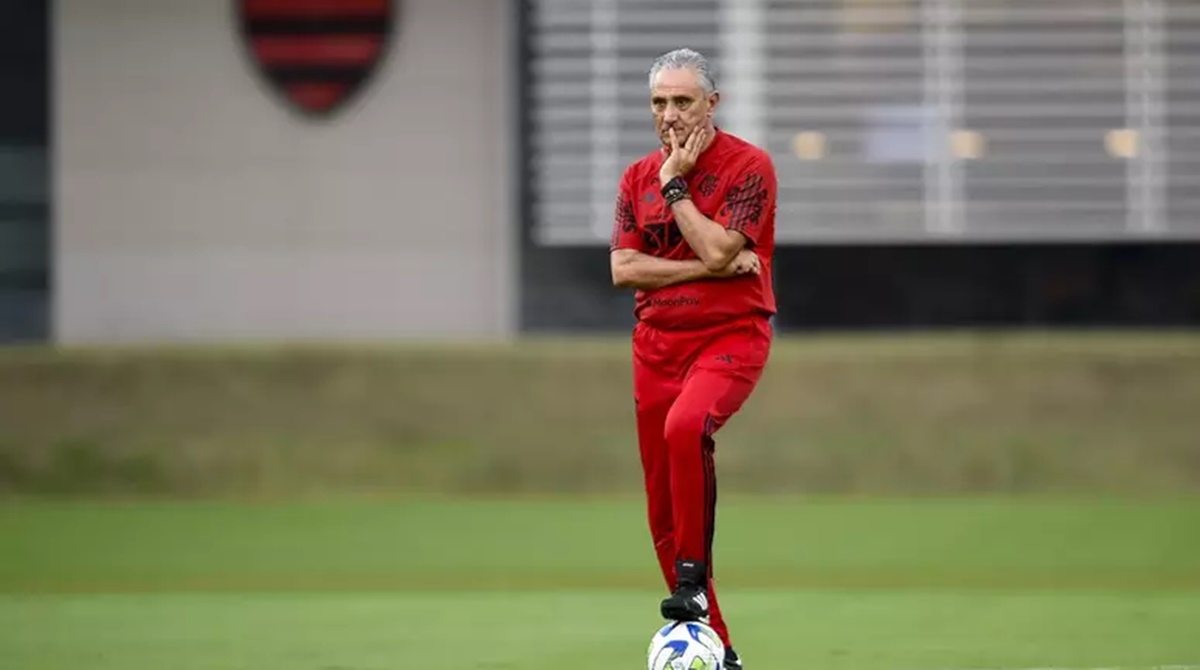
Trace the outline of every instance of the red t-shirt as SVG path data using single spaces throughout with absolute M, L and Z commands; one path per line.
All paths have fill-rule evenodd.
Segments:
M 662 329 L 685 329 L 711 326 L 729 320 L 757 314 L 772 315 L 776 310 L 771 267 L 775 247 L 776 175 L 769 153 L 719 129 L 686 178 L 693 203 L 706 217 L 747 237 L 747 246 L 760 256 L 761 274 L 699 280 L 636 293 L 635 316 L 644 323 Z M 698 259 L 678 227 L 662 195 L 658 174 L 666 156 L 660 149 L 631 164 L 623 174 L 618 191 L 611 249 L 633 249 L 646 254 L 674 260 Z

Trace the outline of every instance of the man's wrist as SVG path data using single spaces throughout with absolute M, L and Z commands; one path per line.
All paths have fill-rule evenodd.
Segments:
M 686 183 L 682 177 L 675 177 L 663 183 L 661 194 L 669 207 L 680 201 L 691 198 Z

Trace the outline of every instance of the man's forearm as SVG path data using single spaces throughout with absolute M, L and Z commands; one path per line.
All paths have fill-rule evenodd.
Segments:
M 613 268 L 613 278 L 614 284 L 621 287 L 643 289 L 653 289 L 689 281 L 711 277 L 713 274 L 701 260 L 673 260 L 637 253 Z
M 720 224 L 705 217 L 690 199 L 683 199 L 671 206 L 677 225 L 688 244 L 706 267 L 715 271 L 728 265 L 741 249 L 741 245 L 733 234 Z

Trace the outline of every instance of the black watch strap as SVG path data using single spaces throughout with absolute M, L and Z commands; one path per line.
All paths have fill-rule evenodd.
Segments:
M 691 197 L 687 187 L 686 181 L 681 177 L 674 177 L 662 187 L 661 193 L 668 206 L 672 205 L 677 202 Z

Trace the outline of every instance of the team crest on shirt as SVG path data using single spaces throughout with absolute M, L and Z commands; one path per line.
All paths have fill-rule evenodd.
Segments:
M 291 107 L 309 116 L 327 118 L 344 108 L 355 96 L 363 91 L 388 50 L 396 20 L 395 0 L 234 0 L 240 35 L 249 57 L 267 84 Z

